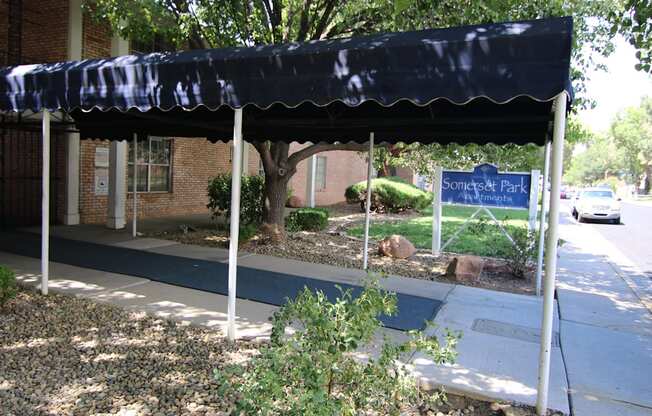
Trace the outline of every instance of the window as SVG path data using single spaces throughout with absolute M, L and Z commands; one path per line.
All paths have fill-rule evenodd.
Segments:
M 265 176 L 264 166 L 262 160 L 263 159 L 259 159 L 258 170 L 258 175 Z
M 171 140 L 159 137 L 151 137 L 146 140 L 139 140 L 137 148 L 137 186 L 138 192 L 170 192 L 171 174 L 171 168 L 170 164 L 171 156 Z M 133 171 L 134 167 L 133 154 L 133 142 L 128 145 L 128 191 L 133 193 Z
M 316 191 L 325 190 L 326 186 L 326 168 L 327 158 L 324 156 L 317 156 L 315 185 Z

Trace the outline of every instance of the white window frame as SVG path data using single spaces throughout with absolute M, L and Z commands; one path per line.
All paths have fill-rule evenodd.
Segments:
M 147 153 L 148 151 L 147 163 L 141 164 L 136 164 L 136 166 L 140 166 L 147 165 L 147 190 L 138 190 L 139 193 L 172 193 L 172 177 L 173 141 L 171 138 L 155 136 L 149 136 L 147 139 Z M 168 189 L 161 191 L 151 191 L 151 166 L 163 166 L 168 167 Z M 151 145 L 152 141 L 165 141 L 169 142 L 170 148 L 169 161 L 167 164 L 155 163 L 151 163 Z M 130 161 L 133 154 L 133 147 L 132 149 L 128 149 L 128 167 L 135 164 Z M 130 177 L 127 172 L 128 180 L 128 187 L 133 187 L 133 176 Z M 133 193 L 133 189 L 129 191 L 127 193 Z M 133 143 L 129 144 L 133 146 Z

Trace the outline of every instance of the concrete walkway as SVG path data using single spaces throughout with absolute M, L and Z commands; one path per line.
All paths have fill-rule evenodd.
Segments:
M 457 364 L 449 366 L 436 366 L 423 356 L 411 357 L 414 370 L 425 385 L 433 387 L 444 386 L 446 390 L 485 399 L 500 399 L 534 405 L 536 400 L 536 387 L 539 345 L 538 340 L 542 308 L 540 299 L 534 297 L 503 293 L 481 289 L 399 277 L 390 275 L 382 284 L 390 290 L 441 300 L 445 303 L 435 319 L 436 331 L 447 329 L 463 331 L 463 336 L 458 347 L 459 355 Z M 68 293 L 178 320 L 188 324 L 203 325 L 225 331 L 227 298 L 216 294 L 163 284 L 136 277 L 113 274 L 54 263 L 51 269 L 50 286 L 53 291 Z M 103 233 L 90 227 L 77 228 L 76 233 L 68 227 L 55 227 L 53 234 L 64 237 L 75 238 L 180 256 L 226 262 L 228 257 L 226 250 L 185 245 L 163 240 L 144 238 L 132 240 L 128 233 Z M 241 253 L 238 264 L 331 281 L 359 284 L 366 274 L 361 271 L 245 253 Z M 269 319 L 277 307 L 238 299 L 237 306 L 238 336 L 250 338 L 267 337 L 271 328 Z M 555 345 L 552 350 L 552 362 L 549 407 L 566 413 L 570 411 L 568 400 L 565 369 L 560 348 Z M 39 260 L 0 252 L 0 264 L 5 264 L 16 270 L 22 283 L 39 286 Z M 405 339 L 405 333 L 387 329 L 385 333 L 395 340 Z M 555 317 L 555 331 L 559 331 L 559 321 Z
M 577 224 L 567 219 L 562 227 L 562 237 L 567 241 L 561 252 L 557 291 L 560 315 L 561 345 L 566 362 L 573 412 L 575 416 L 652 415 L 652 311 L 649 307 L 650 285 L 649 277 L 645 278 L 626 259 L 618 249 L 589 226 Z

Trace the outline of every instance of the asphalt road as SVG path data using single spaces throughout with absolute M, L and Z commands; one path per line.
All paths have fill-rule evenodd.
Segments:
M 627 258 L 642 271 L 648 273 L 652 273 L 652 204 L 642 204 L 622 202 L 622 225 L 617 225 L 595 222 L 579 224 L 584 227 L 591 227 L 621 251 L 623 255 Z M 568 214 L 567 202 L 564 206 L 564 221 L 575 221 Z

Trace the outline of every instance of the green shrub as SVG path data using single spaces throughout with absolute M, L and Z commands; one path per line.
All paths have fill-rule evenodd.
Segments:
M 505 247 L 505 258 L 507 261 L 507 265 L 514 276 L 522 278 L 525 278 L 532 269 L 536 261 L 537 255 L 537 233 L 528 230 L 527 227 L 511 227 L 510 233 L 514 243 Z
M 286 229 L 291 232 L 302 231 L 319 231 L 324 229 L 328 224 L 328 220 L 329 214 L 328 210 L 321 208 L 299 208 L 289 214 L 285 221 Z
M 239 231 L 239 244 L 242 244 L 247 242 L 253 238 L 258 230 L 258 226 L 255 224 L 244 224 L 240 226 Z
M 398 177 L 373 178 L 371 187 L 372 191 L 371 202 L 371 209 L 378 212 L 399 212 L 408 209 L 424 209 L 432 202 L 432 194 L 421 190 L 415 186 Z M 345 191 L 345 197 L 348 203 L 360 203 L 363 210 L 366 200 L 366 191 L 367 181 L 362 181 L 348 187 Z
M 17 291 L 17 287 L 16 283 L 15 274 L 12 270 L 4 266 L 0 265 L 0 308 L 4 308 L 4 307 L 8 301 L 15 297 Z
M 260 175 L 252 176 L 248 176 L 244 175 L 241 180 L 240 218 L 242 223 L 247 224 L 258 224 L 262 221 L 264 186 L 264 177 Z M 225 173 L 217 176 L 210 180 L 207 188 L 209 200 L 207 207 L 211 211 L 213 218 L 223 215 L 228 219 L 230 218 L 231 189 L 231 173 Z
M 414 378 L 408 374 L 400 360 L 417 351 L 425 353 L 437 364 L 453 363 L 456 357 L 456 345 L 459 335 L 446 332 L 444 344 L 440 344 L 436 336 L 427 336 L 421 331 L 410 331 L 408 341 L 400 344 L 390 342 L 386 339 L 381 343 L 378 356 L 365 360 L 355 359 L 354 354 L 357 350 L 369 351 L 374 336 L 380 328 L 379 316 L 396 314 L 396 295 L 383 290 L 376 279 L 370 279 L 359 296 L 354 297 L 351 290 L 341 291 L 341 295 L 331 303 L 322 292 L 314 293 L 306 288 L 293 300 L 289 301 L 273 315 L 273 326 L 270 343 L 262 346 L 259 355 L 253 358 L 249 364 L 232 366 L 223 371 L 215 370 L 220 395 L 235 398 L 235 407 L 231 414 L 244 415 L 311 415 L 320 416 L 372 414 L 397 415 L 407 407 L 431 407 L 444 399 L 441 394 L 429 394 L 420 390 Z M 294 332 L 285 331 L 290 327 L 294 328 Z

